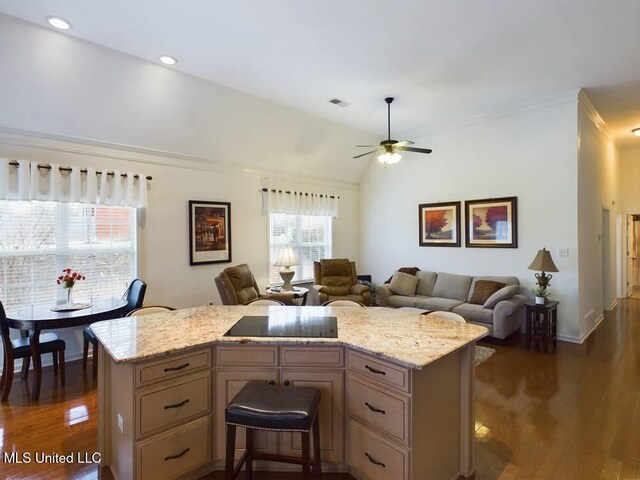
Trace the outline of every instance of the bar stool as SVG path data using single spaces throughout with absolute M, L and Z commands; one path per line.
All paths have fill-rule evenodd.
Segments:
M 252 480 L 253 460 L 264 460 L 288 463 L 302 464 L 303 479 L 321 478 L 321 469 L 319 423 L 318 409 L 320 400 L 320 390 L 310 387 L 294 387 L 270 385 L 264 382 L 254 381 L 246 384 L 225 408 L 225 419 L 227 430 L 225 468 L 225 480 L 231 480 L 235 478 L 244 464 L 246 464 L 245 479 Z M 254 430 L 287 431 L 301 431 L 302 449 L 302 456 L 298 457 L 255 452 L 253 442 Z M 234 466 L 234 455 L 237 426 L 244 427 L 246 431 L 246 448 L 237 465 Z M 310 432 L 313 427 L 314 452 L 312 472 L 310 457 Z

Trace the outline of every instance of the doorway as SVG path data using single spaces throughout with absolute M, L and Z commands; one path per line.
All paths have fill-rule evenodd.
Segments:
M 603 299 L 603 310 L 610 310 L 612 304 L 610 292 L 611 292 L 610 278 L 611 268 L 610 241 L 610 209 L 603 207 L 602 210 L 602 263 Z

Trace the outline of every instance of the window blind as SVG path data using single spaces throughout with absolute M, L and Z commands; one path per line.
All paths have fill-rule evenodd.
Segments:
M 291 246 L 296 252 L 300 265 L 291 267 L 295 271 L 294 282 L 313 281 L 313 262 L 325 258 L 331 258 L 332 252 L 332 228 L 331 216 L 315 216 L 278 213 L 269 213 L 270 246 L 269 279 L 270 285 L 282 283 L 278 267 L 273 266 L 280 249 L 287 245 Z
M 21 201 L 0 201 L 0 299 L 6 308 L 17 308 L 28 305 L 51 305 L 66 300 L 66 290 L 56 284 L 57 277 L 61 275 L 63 269 L 70 268 L 86 276 L 86 280 L 77 282 L 74 288 L 74 301 L 90 303 L 93 298 L 120 297 L 130 281 L 136 277 L 137 264 L 136 249 L 136 210 L 131 207 L 99 206 L 95 205 L 51 202 Z

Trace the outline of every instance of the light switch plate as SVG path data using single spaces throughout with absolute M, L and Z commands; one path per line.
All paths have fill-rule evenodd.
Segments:
M 559 256 L 568 257 L 569 255 L 569 249 L 567 248 L 559 248 L 558 250 L 558 254 Z

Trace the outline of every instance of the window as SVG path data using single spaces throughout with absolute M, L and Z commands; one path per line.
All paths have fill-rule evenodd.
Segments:
M 0 299 L 6 309 L 30 305 L 52 305 L 59 301 L 66 300 L 66 291 L 55 283 L 63 268 L 70 268 L 86 276 L 86 280 L 77 283 L 74 289 L 74 301 L 89 301 L 93 298 L 106 297 L 120 297 L 130 281 L 136 277 L 137 266 L 136 249 L 136 212 L 134 208 L 50 202 L 0 201 Z
M 280 267 L 273 266 L 280 249 L 284 246 L 289 245 L 293 247 L 301 265 L 292 267 L 296 272 L 293 282 L 313 281 L 313 262 L 325 258 L 332 258 L 332 224 L 330 216 L 312 216 L 277 213 L 270 213 L 269 218 L 270 228 L 269 232 L 270 240 L 270 268 L 269 281 L 271 285 L 283 282 L 278 272 Z

